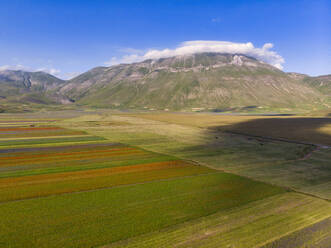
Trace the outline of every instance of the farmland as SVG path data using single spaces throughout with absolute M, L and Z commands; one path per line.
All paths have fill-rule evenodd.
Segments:
M 331 199 L 330 182 L 331 178 L 330 157 L 330 148 L 326 148 L 328 143 L 323 141 L 329 137 L 331 132 L 328 128 L 331 118 L 316 118 L 320 124 L 316 130 L 312 127 L 308 128 L 308 123 L 306 119 L 295 134 L 292 130 L 297 126 L 298 117 L 230 116 L 225 116 L 206 114 L 173 114 L 167 113 L 164 118 L 161 114 L 104 114 L 100 115 L 80 117 L 73 119 L 69 122 L 63 121 L 62 125 L 73 128 L 79 127 L 79 130 L 85 130 L 92 134 L 164 154 L 172 155 L 184 159 L 193 160 L 209 167 L 281 186 L 289 187 L 294 190 L 317 196 L 326 199 Z M 231 127 L 236 127 L 240 124 L 244 129 L 246 121 L 253 131 L 251 136 L 234 133 L 230 133 Z M 255 130 L 250 125 L 254 118 L 263 124 L 263 119 L 267 119 L 266 128 L 274 138 L 264 137 L 261 123 Z M 278 125 L 279 119 L 284 119 L 289 125 Z M 324 129 L 323 140 L 322 140 L 319 131 Z M 288 136 L 287 141 L 280 138 Z M 271 120 L 275 120 L 275 124 L 271 125 Z M 311 134 L 306 136 L 306 130 Z M 116 121 L 122 125 L 115 125 Z M 315 141 L 320 143 L 313 145 Z M 281 133 L 278 137 L 277 132 Z
M 0 127 L 1 148 L 0 153 L 0 202 L 15 200 L 95 189 L 142 182 L 181 176 L 188 176 L 210 172 L 213 170 L 203 167 L 194 165 L 177 159 L 173 157 L 155 154 L 141 149 L 107 141 L 103 138 L 89 135 L 82 131 L 78 131 L 52 126 L 22 127 Z M 17 140 L 7 140 L 8 133 L 18 135 Z M 38 146 L 42 144 L 49 146 L 43 147 Z M 69 136 L 64 140 L 61 136 Z M 63 145 L 51 146 L 59 143 Z
M 87 113 L 65 112 L 62 118 L 57 112 L 51 120 L 43 114 L 35 115 L 33 119 L 26 115 L 7 115 L 0 122 L 0 247 L 224 247 L 277 247 L 278 242 L 289 244 L 302 232 L 308 234 L 310 238 L 298 241 L 302 245 L 315 245 L 327 243 L 329 220 L 331 216 L 331 203 L 323 199 L 330 198 L 329 184 L 330 168 L 324 163 L 330 159 L 327 149 L 317 149 L 312 145 L 271 141 L 222 132 L 213 125 L 205 124 L 198 117 L 196 124 L 192 119 L 186 123 L 180 117 L 175 123 L 144 114 L 121 114 L 101 111 Z M 310 173 L 298 173 L 299 169 L 306 167 L 308 162 L 314 170 Z M 306 160 L 307 153 L 311 154 Z
M 330 207 L 326 207 L 321 201 L 302 196 L 296 194 L 286 193 L 250 203 L 240 207 L 218 212 L 209 216 L 196 219 L 170 228 L 164 229 L 159 232 L 141 236 L 124 242 L 118 242 L 105 247 L 105 248 L 126 247 L 182 247 L 227 247 L 231 246 L 243 248 L 248 247 L 259 247 L 268 239 L 275 239 L 285 244 L 285 240 L 279 240 L 278 238 L 302 226 L 319 220 L 326 213 L 330 211 Z M 318 242 L 324 242 L 330 233 L 328 219 L 321 223 L 317 222 L 320 226 L 314 227 L 317 234 L 312 232 L 309 238 L 302 237 L 301 243 L 294 243 L 296 233 L 291 236 L 286 236 L 287 242 L 293 245 L 288 247 L 300 247 L 299 244 L 315 244 L 314 238 L 319 238 Z M 276 246 L 274 241 L 263 246 L 263 248 L 280 247 L 286 246 Z M 313 208 L 317 210 L 314 214 L 310 213 Z M 318 231 L 323 231 L 322 236 Z M 302 246 L 305 247 L 315 247 L 313 246 Z M 264 227 L 263 231 L 260 227 Z

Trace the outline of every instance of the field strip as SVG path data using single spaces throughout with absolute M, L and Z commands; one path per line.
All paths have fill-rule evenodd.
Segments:
M 137 154 L 131 154 L 131 155 L 123 157 L 120 156 L 112 159 L 111 161 L 107 160 L 103 161 L 94 161 L 96 160 L 88 161 L 80 161 L 76 164 L 70 163 L 70 165 L 65 161 L 48 164 L 44 167 L 42 163 L 40 168 L 35 166 L 25 168 L 20 166 L 18 167 L 9 167 L 14 170 L 8 170 L 8 167 L 3 168 L 2 172 L 0 174 L 0 178 L 18 177 L 27 176 L 49 174 L 67 172 L 80 171 L 94 169 L 100 169 L 113 167 L 126 166 L 149 163 L 179 160 L 176 158 L 164 156 L 157 156 L 154 154 L 145 154 L 137 156 Z
M 0 142 L 0 149 L 3 150 L 8 150 L 9 148 L 14 149 L 20 148 L 43 147 L 47 147 L 51 146 L 54 147 L 56 143 L 57 144 L 63 145 L 67 145 L 79 142 L 80 143 L 87 143 L 93 141 L 93 142 L 102 143 L 103 141 L 107 141 L 105 138 L 96 136 L 87 136 L 81 135 L 83 136 L 78 136 L 70 138 L 56 137 L 49 139 L 45 138 L 39 139 L 34 139 L 14 140 L 4 141 Z
M 0 162 L 2 161 L 21 160 L 27 160 L 33 158 L 45 158 L 45 157 L 49 158 L 61 156 L 70 156 L 77 155 L 92 154 L 106 153 L 110 152 L 119 151 L 134 150 L 138 150 L 137 148 L 129 147 L 123 147 L 115 148 L 117 147 L 113 148 L 109 148 L 104 150 L 90 150 L 86 151 L 66 152 L 52 153 L 48 154 L 46 153 L 42 154 L 24 155 L 18 156 L 14 156 L 0 157 Z M 17 154 L 12 154 L 15 155 Z
M 211 172 L 205 168 L 182 166 L 172 166 L 168 167 L 164 166 L 164 167 L 155 168 L 137 169 L 129 171 L 102 175 L 100 174 L 95 176 L 76 178 L 67 178 L 63 180 L 46 180 L 42 182 L 30 184 L 20 184 L 0 189 L 0 202 L 7 202 L 22 199 L 29 199 L 54 195 L 60 195 L 66 193 L 70 193 L 109 188 L 124 185 L 134 185 L 140 183 L 144 183 L 172 178 L 182 178 L 186 176 L 201 175 Z
M 24 127 L 0 127 L 0 135 L 1 133 L 1 132 L 12 131 L 26 132 L 27 131 L 39 131 L 56 130 L 68 130 L 61 127 L 53 126 L 46 126 L 30 127 L 26 127 L 22 126 Z
M 120 183 L 116 185 L 102 187 L 98 187 L 90 189 L 72 191 L 68 192 L 63 192 L 59 193 L 49 194 L 38 196 L 27 197 L 22 199 L 7 200 L 3 201 L 0 200 L 0 205 L 12 202 L 19 202 L 27 200 L 39 199 L 46 198 L 54 196 L 68 195 L 73 194 L 79 194 L 83 193 L 94 192 L 118 188 L 122 188 L 141 185 L 154 183 L 157 182 L 164 182 L 178 180 L 179 178 L 182 179 L 192 178 L 198 176 L 205 176 L 217 174 L 222 174 L 222 172 L 217 172 L 213 171 L 215 172 L 200 173 L 196 174 L 184 175 L 175 176 L 168 178 L 161 178 L 146 181 L 146 180 L 140 182 L 128 183 Z
M 293 232 L 288 235 L 284 236 L 279 239 L 270 242 L 264 245 L 259 248 L 272 248 L 276 247 L 287 248 L 299 247 L 303 248 L 304 247 L 306 248 L 329 247 L 331 239 L 331 217 L 330 217 L 323 220 Z M 320 244 L 324 242 L 325 246 Z
M 250 175 L 238 173 L 240 172 L 225 168 L 219 168 L 212 165 L 208 163 L 194 159 L 188 159 L 187 156 L 183 156 L 177 155 L 178 159 L 184 160 L 219 171 L 236 175 L 247 178 L 248 179 L 259 182 L 267 183 L 274 186 L 281 187 L 288 190 L 305 195 L 309 196 L 328 201 L 331 201 L 330 197 L 325 197 L 325 195 L 311 193 L 308 191 L 304 191 L 298 188 L 293 187 L 288 185 L 284 186 L 282 183 L 274 182 L 267 181 Z M 269 165 L 276 164 L 283 164 L 289 162 L 301 161 L 299 160 L 301 159 L 294 159 L 296 160 L 278 161 L 262 162 L 258 167 L 262 164 L 271 164 Z M 170 156 L 174 156 L 173 153 L 169 152 L 161 152 L 158 150 L 149 150 L 143 146 L 137 146 L 151 152 L 156 152 L 163 155 Z M 321 150 L 320 149 L 316 152 L 320 152 Z M 323 148 L 326 149 L 330 149 L 328 148 Z M 242 165 L 245 166 L 245 164 Z M 256 166 L 252 167 L 253 168 Z
M 9 138 L 0 138 L 0 143 L 1 141 L 14 140 L 29 140 L 42 139 L 46 139 L 51 138 L 49 139 L 56 138 L 67 138 L 84 137 L 95 137 L 95 135 L 86 134 L 82 134 L 80 135 L 67 135 L 61 136 L 63 135 L 54 136 L 34 137 L 25 137 Z
M 20 122 L 53 122 L 58 121 L 63 119 L 59 118 L 57 119 L 39 118 L 18 118 L 14 120 L 12 119 L 17 117 L 15 116 L 10 116 L 10 114 L 9 113 L 7 117 L 4 113 L 1 113 L 2 120 L 1 118 L 0 123 L 5 122 L 13 123 Z
M 102 140 L 103 142 L 95 143 L 96 144 L 90 143 L 75 145 L 68 144 L 57 146 L 53 145 L 49 147 L 40 147 L 36 148 L 34 147 L 22 148 L 4 149 L 0 150 L 0 156 L 5 156 L 10 154 L 14 156 L 18 154 L 19 155 L 23 155 L 27 153 L 32 154 L 41 154 L 50 153 L 52 154 L 63 151 L 79 151 L 83 150 L 84 151 L 93 149 L 94 150 L 103 149 L 106 147 L 110 148 L 119 147 L 129 147 L 119 143 L 107 142 L 105 142 L 106 140 Z
M 55 160 L 54 158 L 50 161 L 54 162 L 67 161 L 77 161 L 87 159 L 106 159 L 101 156 L 103 154 L 91 154 L 93 155 L 88 154 L 82 155 L 77 154 L 74 156 L 67 157 L 65 156 L 56 158 Z M 49 162 L 50 159 L 46 157 L 47 158 L 28 159 L 26 160 L 12 161 L 5 163 L 0 163 L 0 167 L 7 167 L 20 165 L 35 164 L 42 164 L 46 162 Z M 109 156 L 107 158 L 111 159 L 111 157 L 123 156 L 135 154 L 139 155 L 144 154 L 148 153 L 147 152 L 143 150 L 130 150 L 126 151 L 109 151 L 107 155 Z
M 30 184 L 45 183 L 59 181 L 77 179 L 89 178 L 99 176 L 105 176 L 109 175 L 126 173 L 131 172 L 144 171 L 161 169 L 170 168 L 176 168 L 191 167 L 194 166 L 186 162 L 176 160 L 178 161 L 169 161 L 144 164 L 125 166 L 108 168 L 87 170 L 85 171 L 80 171 L 60 173 L 52 174 L 47 174 L 35 176 L 27 176 L 15 178 L 10 178 L 0 179 L 0 188 L 11 186 L 15 186 L 25 184 Z
M 65 141 L 53 143 L 31 144 L 22 144 L 16 145 L 18 144 L 12 145 L 1 145 L 0 143 L 0 151 L 2 150 L 15 149 L 34 148 L 38 148 L 57 147 L 61 147 L 67 145 L 75 145 L 90 144 L 94 144 L 109 143 L 109 140 L 103 139 L 105 140 L 90 140 L 84 141 L 86 140 L 78 141 Z M 94 135 L 90 136 L 93 137 L 93 136 Z
M 18 144 L 12 145 L 4 145 L 2 147 L 0 142 L 0 153 L 9 152 L 27 152 L 32 151 L 43 150 L 54 149 L 71 148 L 75 146 L 79 147 L 83 146 L 100 145 L 123 145 L 115 142 L 111 142 L 111 141 L 101 137 L 101 138 L 97 136 L 90 136 L 90 138 L 96 137 L 98 139 L 92 140 L 68 140 L 70 141 L 64 140 L 60 140 L 59 142 L 51 143 L 38 143 L 28 144 L 24 143 L 17 145 Z M 56 139 L 51 139 L 52 141 L 57 139 L 55 138 Z M 81 137 L 77 137 L 75 138 L 79 138 Z
M 0 127 L 13 126 L 13 127 L 20 126 L 24 126 L 39 125 L 39 124 L 46 125 L 53 125 L 54 123 L 55 122 L 39 121 L 34 122 L 30 121 L 25 121 L 27 122 L 0 122 Z
M 254 181 L 267 183 L 274 186 L 281 187 L 287 190 L 308 196 L 327 201 L 331 202 L 331 198 L 329 198 L 324 195 L 317 194 L 311 193 L 307 190 L 308 191 L 303 191 L 306 189 L 302 188 L 302 189 L 291 186 L 285 186 L 281 183 L 277 182 L 272 182 L 264 180 L 263 179 L 252 176 L 246 174 L 244 175 L 232 170 L 228 170 L 224 168 L 217 168 L 210 165 L 204 162 L 201 162 L 197 160 L 188 160 L 186 161 L 191 161 L 194 163 L 199 164 L 206 167 L 220 171 L 236 175 L 241 176 Z M 178 157 L 181 159 L 185 160 L 185 158 Z M 164 155 L 168 155 L 165 152 Z M 280 164 L 284 163 L 286 162 L 282 162 Z
M 295 193 L 287 193 L 279 195 L 273 196 L 224 211 L 177 225 L 162 230 L 104 246 L 102 248 L 131 248 L 135 247 L 143 248 L 156 247 L 160 248 L 173 247 L 184 248 L 207 247 L 211 248 L 228 247 L 244 248 L 261 246 L 268 242 L 286 235 L 294 230 L 299 230 L 305 227 L 330 217 L 331 213 L 331 204 L 325 201 L 302 195 Z
M 258 183 L 234 175 L 216 172 L 207 174 L 187 177 L 182 177 L 175 179 L 123 186 L 106 189 L 36 198 L 0 204 L 0 226 L 1 246 L 6 247 L 36 247 L 40 248 L 61 247 L 94 247 L 152 232 L 180 223 L 215 213 L 221 210 L 229 209 L 285 192 L 281 189 L 264 183 Z

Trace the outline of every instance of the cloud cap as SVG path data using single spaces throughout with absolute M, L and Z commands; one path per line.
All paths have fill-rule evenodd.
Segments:
M 109 61 L 104 64 L 108 65 L 112 65 L 122 63 L 130 63 L 137 62 L 149 59 L 156 59 L 198 53 L 209 52 L 220 53 L 237 54 L 241 54 L 252 57 L 272 65 L 279 69 L 283 68 L 282 64 L 286 61 L 277 52 L 270 50 L 274 47 L 272 43 L 268 43 L 264 44 L 262 48 L 255 47 L 251 42 L 243 43 L 238 43 L 226 41 L 194 40 L 196 41 L 188 41 L 182 42 L 179 46 L 174 49 L 167 48 L 162 50 L 152 49 L 148 50 L 145 54 L 138 54 L 134 53 L 127 55 L 125 55 L 121 58 L 114 57 Z

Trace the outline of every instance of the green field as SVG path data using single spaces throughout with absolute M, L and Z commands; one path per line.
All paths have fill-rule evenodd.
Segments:
M 281 189 L 223 173 L 196 176 L 159 182 L 154 182 L 126 187 L 120 187 L 96 191 L 15 202 L 4 203 L 0 205 L 2 240 L 4 246 L 11 247 L 82 247 L 99 245 L 131 237 L 148 232 L 155 231 L 163 227 L 213 213 L 219 210 L 230 208 L 283 192 Z M 20 235 L 18 238 L 17 233 L 25 233 Z
M 304 192 L 322 198 L 329 198 L 330 167 L 324 162 L 331 160 L 328 151 L 309 145 L 267 140 L 222 132 L 202 122 L 197 114 L 197 123 L 178 120 L 182 124 L 166 122 L 139 115 L 119 115 L 104 111 L 98 113 L 71 114 L 67 117 L 54 120 L 46 119 L 42 113 L 33 120 L 26 115 L 16 115 L 13 121 L 8 114 L 0 128 L 0 247 L 216 247 L 277 247 L 277 244 L 292 244 L 302 232 L 311 238 L 299 240 L 300 245 L 318 245 L 328 242 L 328 219 L 331 215 L 331 205 L 329 201 L 299 193 Z M 308 166 L 312 171 L 299 171 Z
M 330 155 L 330 149 L 307 144 L 295 143 L 296 141 L 300 142 L 300 138 L 294 139 L 290 132 L 294 128 L 287 129 L 283 128 L 283 136 L 287 135 L 295 142 L 288 142 L 260 137 L 232 134 L 221 128 L 216 127 L 228 126 L 232 123 L 240 121 L 241 116 L 228 116 L 193 114 L 165 114 L 165 118 L 158 114 L 107 114 L 78 118 L 63 123 L 63 125 L 74 128 L 78 127 L 89 132 L 89 133 L 157 152 L 176 156 L 185 159 L 193 160 L 210 167 L 282 186 L 288 187 L 294 190 L 318 196 L 330 200 L 331 189 L 329 183 L 331 178 Z M 266 117 L 242 116 L 242 122 L 251 121 L 255 118 L 260 120 Z M 120 121 L 121 125 L 107 125 L 107 121 L 112 124 Z M 99 121 L 97 126 L 95 122 L 89 122 L 88 118 Z M 310 143 L 321 136 L 312 136 Z M 274 117 L 275 122 L 278 123 L 278 117 Z M 331 119 L 326 118 L 323 122 L 327 122 Z M 273 129 L 267 124 L 266 129 Z M 263 128 L 258 126 L 256 132 Z M 268 116 L 268 120 L 273 119 Z
M 324 220 L 297 231 L 287 236 L 266 244 L 263 248 L 275 248 L 280 247 L 287 248 L 296 247 L 317 248 L 315 247 L 321 248 L 330 246 L 331 236 L 331 217 Z
M 178 247 L 182 248 L 205 247 L 236 247 L 240 248 L 253 247 L 279 248 L 285 246 L 274 246 L 275 242 L 268 243 L 268 245 L 264 246 L 265 240 L 278 240 L 283 243 L 279 237 L 285 236 L 288 241 L 293 243 L 291 247 L 300 247 L 293 244 L 296 239 L 296 233 L 287 236 L 286 234 L 294 231 L 303 226 L 312 224 L 319 225 L 320 221 L 330 214 L 330 205 L 325 204 L 323 201 L 309 197 L 291 193 L 286 193 L 249 203 L 242 206 L 223 211 L 218 211 L 217 213 L 190 221 L 153 233 L 140 236 L 130 240 L 120 242 L 106 246 L 104 248 L 127 247 L 125 248 L 138 247 Z M 326 238 L 330 231 L 324 223 L 320 227 L 316 228 L 316 233 L 314 232 L 307 238 L 303 237 L 300 244 L 304 245 L 308 243 L 313 244 L 320 239 Z M 315 241 L 314 238 L 320 238 Z

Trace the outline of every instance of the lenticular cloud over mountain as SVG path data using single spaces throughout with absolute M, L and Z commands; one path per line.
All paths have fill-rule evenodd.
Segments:
M 179 46 L 174 49 L 165 49 L 161 50 L 153 49 L 149 50 L 144 54 L 135 54 L 135 53 L 123 56 L 122 58 L 113 57 L 110 61 L 106 62 L 107 65 L 112 65 L 122 63 L 129 63 L 141 61 L 148 59 L 154 59 L 198 53 L 207 52 L 227 53 L 232 54 L 241 54 L 249 56 L 265 62 L 270 64 L 282 70 L 282 65 L 285 61 L 277 52 L 270 50 L 273 48 L 273 44 L 269 43 L 264 44 L 262 48 L 255 47 L 251 42 L 245 43 L 237 43 L 225 41 L 208 41 L 198 40 L 196 41 L 190 41 L 182 42 Z

